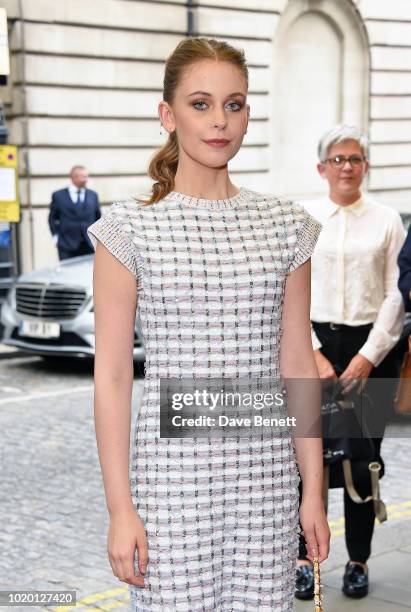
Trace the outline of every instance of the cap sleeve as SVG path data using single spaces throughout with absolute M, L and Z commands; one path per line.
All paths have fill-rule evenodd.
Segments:
M 111 204 L 107 212 L 95 222 L 87 228 L 87 233 L 95 251 L 99 240 L 119 262 L 120 261 L 139 281 L 141 272 L 141 263 L 137 247 L 133 240 L 136 230 L 136 216 L 131 217 L 129 207 L 132 206 L 136 207 L 136 203 L 120 202 L 116 202 Z
M 291 209 L 291 216 L 292 220 L 290 227 L 289 243 L 291 252 L 291 256 L 289 268 L 289 272 L 294 270 L 307 261 L 312 254 L 322 228 L 322 224 L 315 218 L 300 204 L 293 202 Z

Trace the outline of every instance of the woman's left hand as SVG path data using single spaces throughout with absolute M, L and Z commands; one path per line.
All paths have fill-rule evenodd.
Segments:
M 313 563 L 313 558 L 317 556 L 320 563 L 328 557 L 329 552 L 330 532 L 322 498 L 311 499 L 309 495 L 304 496 L 300 505 L 300 520 L 302 527 L 307 549 L 307 558 Z
M 358 393 L 361 393 L 365 386 L 365 384 L 374 366 L 370 361 L 358 352 L 351 360 L 347 367 L 339 378 L 342 388 L 342 393 L 345 394 L 352 390 L 358 383 Z

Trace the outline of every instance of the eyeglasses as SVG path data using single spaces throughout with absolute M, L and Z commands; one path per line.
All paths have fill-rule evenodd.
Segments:
M 352 155 L 348 157 L 342 155 L 338 155 L 332 158 L 328 158 L 324 161 L 331 163 L 329 164 L 334 168 L 342 168 L 348 160 L 352 168 L 353 167 L 358 167 L 367 159 L 357 155 Z

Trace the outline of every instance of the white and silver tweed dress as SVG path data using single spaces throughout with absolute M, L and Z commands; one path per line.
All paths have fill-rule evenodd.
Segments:
M 144 523 L 148 537 L 149 559 L 144 588 L 129 586 L 132 609 L 138 612 L 283 612 L 293 610 L 295 562 L 298 550 L 298 473 L 291 435 L 211 438 L 165 438 L 159 436 L 159 378 L 202 378 L 279 377 L 283 295 L 287 274 L 309 259 L 322 226 L 298 203 L 242 188 L 236 196 L 221 200 L 199 199 L 173 191 L 154 205 L 142 205 L 135 200 L 113 203 L 102 217 L 87 229 L 94 248 L 99 240 L 137 279 L 138 306 L 146 352 L 144 395 L 138 414 L 132 454 L 131 483 L 133 503 Z

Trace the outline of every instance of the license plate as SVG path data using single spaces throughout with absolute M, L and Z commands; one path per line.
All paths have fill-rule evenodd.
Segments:
M 25 320 L 20 322 L 19 327 L 19 335 L 37 338 L 56 338 L 60 336 L 60 323 L 37 321 L 29 321 Z

